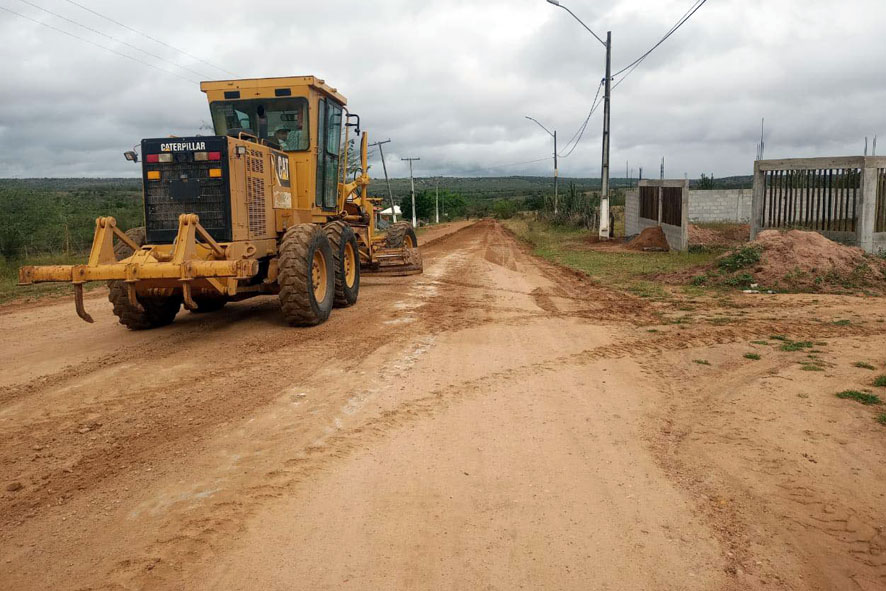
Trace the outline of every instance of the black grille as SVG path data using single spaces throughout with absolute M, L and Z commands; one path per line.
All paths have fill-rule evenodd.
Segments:
M 228 170 L 225 150 L 212 146 L 217 151 L 222 151 L 222 159 L 218 161 L 193 161 L 190 154 L 175 153 L 175 163 L 144 164 L 145 174 L 149 171 L 160 171 L 160 180 L 148 180 L 145 175 L 145 210 L 147 242 L 152 243 L 172 243 L 177 233 L 180 214 L 197 214 L 201 224 L 216 241 L 228 241 L 232 240 Z M 222 178 L 209 178 L 210 168 L 222 169 Z

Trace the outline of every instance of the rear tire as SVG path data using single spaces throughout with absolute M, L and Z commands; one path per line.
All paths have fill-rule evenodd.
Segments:
M 419 245 L 412 225 L 408 222 L 397 222 L 389 227 L 386 236 L 386 246 L 389 248 L 404 248 L 402 247 L 415 248 Z
M 167 297 L 137 297 L 142 309 L 132 306 L 129 300 L 128 289 L 124 281 L 108 281 L 109 299 L 113 306 L 113 312 L 118 318 L 121 324 L 132 330 L 143 330 L 167 325 L 173 322 L 180 309 L 182 301 L 181 296 L 175 295 Z M 146 241 L 144 227 L 139 227 L 127 230 L 126 235 L 140 246 Z M 118 260 L 131 256 L 133 252 L 129 246 L 122 242 L 118 242 L 114 249 Z
M 334 307 L 347 307 L 355 304 L 358 298 L 360 278 L 360 264 L 358 244 L 354 230 L 350 225 L 342 221 L 336 221 L 326 225 L 324 229 L 333 251 L 335 275 L 335 286 Z
M 280 288 L 279 297 L 284 318 L 291 326 L 312 326 L 324 322 L 329 316 L 332 310 L 335 292 L 335 269 L 333 265 L 334 257 L 329 241 L 321 227 L 313 224 L 299 224 L 288 229 L 281 242 L 278 263 L 278 283 Z

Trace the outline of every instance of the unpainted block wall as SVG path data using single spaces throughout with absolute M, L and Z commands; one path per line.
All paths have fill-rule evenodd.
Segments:
M 690 223 L 722 222 L 733 223 L 749 223 L 751 218 L 753 189 L 727 189 L 725 190 L 690 190 L 688 216 Z M 636 215 L 631 226 L 630 211 L 631 207 L 638 212 L 639 205 L 638 192 L 635 188 L 626 192 L 626 228 L 637 228 Z M 627 230 L 628 236 L 633 233 Z M 642 231 L 640 227 L 635 233 Z

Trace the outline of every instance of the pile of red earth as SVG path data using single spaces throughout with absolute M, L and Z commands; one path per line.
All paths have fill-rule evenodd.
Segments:
M 624 246 L 631 250 L 646 251 L 669 251 L 669 246 L 664 233 L 660 227 L 654 226 L 645 229 L 638 235 Z
M 734 246 L 748 241 L 750 232 L 750 227 L 746 224 L 718 224 L 705 227 L 700 227 L 690 223 L 689 228 L 689 242 L 690 246 Z
M 707 285 L 724 285 L 733 287 L 767 289 L 790 292 L 844 293 L 850 291 L 886 293 L 886 260 L 866 254 L 863 250 L 834 242 L 815 232 L 766 230 L 760 233 L 755 241 L 721 256 L 713 263 L 704 267 L 686 270 L 659 277 L 664 280 Z
M 785 232 L 767 230 L 760 233 L 752 244 L 761 249 L 759 262 L 752 266 L 751 274 L 760 286 L 793 291 L 836 291 L 860 288 L 874 288 L 877 292 L 886 289 L 886 261 L 866 254 L 862 249 L 837 243 L 816 232 L 792 230 Z

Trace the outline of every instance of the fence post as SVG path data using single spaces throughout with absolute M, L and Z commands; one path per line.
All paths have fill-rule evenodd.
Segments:
M 689 247 L 689 223 L 688 219 L 689 201 L 689 182 L 687 178 L 683 183 L 681 201 L 681 251 L 687 252 Z
M 861 181 L 861 201 L 858 218 L 858 226 L 856 232 L 857 245 L 867 252 L 873 252 L 873 236 L 876 220 L 876 211 L 878 176 L 878 170 L 876 164 L 870 158 L 864 157 L 863 162 Z
M 657 223 L 659 227 L 662 225 L 663 217 L 663 186 L 660 185 L 658 188 L 658 208 Z
M 765 199 L 765 171 L 761 170 L 760 162 L 756 161 L 754 165 L 754 171 L 753 190 L 750 225 L 750 239 L 754 240 L 762 228 L 763 215 Z

